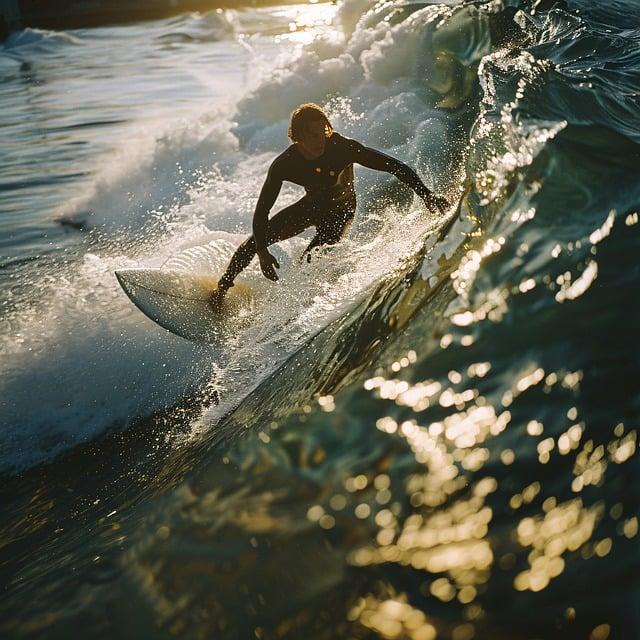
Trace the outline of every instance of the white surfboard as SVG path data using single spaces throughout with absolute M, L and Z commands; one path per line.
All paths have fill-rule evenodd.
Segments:
M 178 271 L 146 268 L 148 269 L 122 269 L 115 272 L 118 281 L 131 300 L 142 312 L 159 325 L 173 333 L 192 341 L 210 343 L 219 340 L 221 336 L 221 326 L 224 318 L 244 314 L 248 315 L 253 307 L 254 299 L 253 289 L 246 284 L 238 283 L 229 291 L 220 310 L 214 310 L 210 301 L 217 284 L 218 278 L 210 275 L 201 275 Z

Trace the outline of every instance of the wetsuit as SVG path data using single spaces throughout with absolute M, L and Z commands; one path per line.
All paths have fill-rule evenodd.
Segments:
M 356 208 L 356 197 L 354 187 L 353 163 L 392 174 L 415 191 L 423 199 L 431 196 L 431 192 L 412 169 L 401 161 L 333 132 L 326 142 L 323 154 L 316 159 L 308 160 L 304 158 L 295 144 L 291 145 L 272 162 L 258 200 L 253 219 L 253 234 L 237 250 L 220 282 L 220 287 L 229 288 L 238 274 L 249 264 L 258 251 L 276 242 L 290 238 L 313 226 L 317 229 L 316 234 L 304 253 L 320 245 L 334 244 L 342 238 L 352 222 Z M 268 215 L 279 193 L 284 180 L 303 186 L 306 192 L 305 196 L 293 204 L 281 210 L 269 220 Z

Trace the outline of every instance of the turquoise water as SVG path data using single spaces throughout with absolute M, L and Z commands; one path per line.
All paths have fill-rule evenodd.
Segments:
M 1 447 L 3 513 L 0 519 L 3 636 L 67 638 L 81 626 L 86 637 L 184 638 L 636 638 L 638 634 L 638 348 L 638 277 L 640 34 L 636 4 L 569 2 L 555 8 L 512 2 L 471 5 L 342 3 L 188 15 L 153 23 L 59 33 L 28 31 L 13 35 L 0 52 L 3 163 L 0 168 Z M 280 285 L 267 283 L 254 268 L 246 276 L 262 296 L 254 322 L 221 345 L 197 346 L 164 331 L 132 308 L 112 275 L 117 267 L 183 264 L 198 271 L 219 269 L 247 232 L 264 169 L 285 144 L 289 110 L 306 99 L 326 104 L 337 130 L 406 160 L 432 185 L 460 203 L 443 219 L 429 216 L 389 177 L 357 169 L 359 209 L 352 234 L 340 247 L 309 265 L 297 266 L 304 238 L 281 244 L 277 254 L 283 267 Z M 297 197 L 293 188 L 284 191 L 280 205 Z

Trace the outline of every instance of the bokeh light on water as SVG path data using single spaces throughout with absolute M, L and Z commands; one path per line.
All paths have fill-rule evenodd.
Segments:
M 125 257 L 121 246 L 139 243 L 153 189 L 135 206 L 143 221 L 118 216 L 140 174 L 107 180 L 78 212 L 100 232 L 78 237 L 64 278 L 48 277 L 54 314 L 30 302 L 30 325 L 18 311 L 7 324 L 13 376 L 12 401 L 30 384 L 2 461 L 24 472 L 5 479 L 0 530 L 3 592 L 1 632 L 10 637 L 69 638 L 81 629 L 87 637 L 206 638 L 526 640 L 636 638 L 638 634 L 638 353 L 637 240 L 640 205 L 637 100 L 640 72 L 637 25 L 628 25 L 628 12 L 575 1 L 580 11 L 525 2 L 456 6 L 345 3 L 339 10 L 340 38 L 330 5 L 269 13 L 273 31 L 262 24 L 266 13 L 210 14 L 218 49 L 242 49 L 225 69 L 286 53 L 284 68 L 266 77 L 235 105 L 234 123 L 220 122 L 202 139 L 187 128 L 154 147 L 148 166 L 168 165 L 159 173 L 169 221 L 158 207 L 148 245 Z M 189 237 L 185 252 L 207 253 L 197 242 L 205 226 L 230 230 L 213 249 L 230 247 L 241 206 L 248 221 L 250 198 L 267 157 L 284 138 L 290 104 L 306 99 L 325 100 L 344 132 L 402 151 L 454 196 L 465 194 L 451 219 L 428 218 L 389 186 L 359 175 L 363 207 L 354 236 L 332 252 L 334 271 L 322 259 L 291 276 L 251 332 L 240 334 L 245 359 L 221 359 L 137 321 L 108 278 L 114 268 L 149 251 L 165 256 L 177 238 Z M 208 21 L 194 16 L 155 26 L 163 43 L 197 52 Z M 214 172 L 199 173 L 195 193 L 169 181 L 179 149 L 189 179 L 202 159 L 221 158 Z M 99 333 L 93 316 L 72 314 L 73 307 L 95 309 L 96 297 L 104 303 Z M 220 40 L 239 29 L 233 48 Z M 55 379 L 55 403 L 44 393 Z M 38 334 L 42 317 L 55 327 Z M 32 347 L 39 357 L 29 378 Z M 30 262 L 9 268 L 30 273 Z M 60 50 L 44 35 L 45 49 Z

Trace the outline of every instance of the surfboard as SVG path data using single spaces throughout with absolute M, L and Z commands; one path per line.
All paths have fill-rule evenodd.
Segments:
M 115 272 L 118 281 L 134 305 L 148 317 L 167 330 L 191 341 L 211 343 L 220 339 L 222 326 L 226 318 L 233 317 L 249 316 L 254 304 L 255 298 L 253 287 L 239 282 L 230 290 L 224 300 L 221 308 L 217 311 L 211 304 L 211 297 L 217 286 L 218 277 L 172 270 L 145 268 L 127 268 Z

